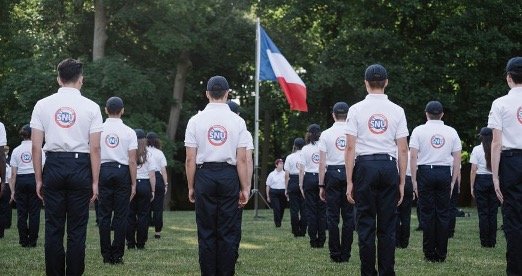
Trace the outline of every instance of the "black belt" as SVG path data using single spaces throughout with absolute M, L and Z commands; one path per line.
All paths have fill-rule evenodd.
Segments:
M 373 154 L 371 155 L 361 155 L 357 156 L 356 161 L 394 161 L 397 159 L 388 154 Z
M 147 181 L 150 182 L 150 179 L 137 179 L 137 182 L 142 182 L 143 180 L 143 182 Z
M 202 164 L 197 164 L 197 168 L 200 169 L 221 169 L 229 167 L 235 167 L 235 165 L 232 165 L 226 162 L 206 162 Z
M 128 165 L 121 164 L 118 162 L 105 162 L 100 164 L 101 167 L 111 167 L 122 168 L 120 167 L 128 168 Z
M 450 169 L 451 166 L 439 165 L 418 165 L 417 168 L 420 169 Z
M 49 158 L 73 158 L 77 159 L 82 158 L 89 158 L 90 154 L 89 153 L 73 152 L 46 152 L 46 157 Z
M 343 170 L 345 169 L 345 165 L 327 165 L 327 170 Z
M 501 152 L 501 156 L 509 157 L 512 156 L 522 156 L 522 150 L 520 149 L 511 149 L 509 150 L 504 150 Z
M 289 178 L 297 178 L 300 176 L 297 174 L 289 174 Z
M 305 175 L 314 175 L 314 176 L 319 174 L 320 173 L 312 172 L 305 172 Z

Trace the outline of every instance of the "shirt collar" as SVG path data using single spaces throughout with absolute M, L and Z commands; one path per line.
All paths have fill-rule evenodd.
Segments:
M 230 112 L 230 110 L 229 106 L 225 103 L 208 103 L 206 107 L 205 106 L 205 110 L 221 110 L 228 109 Z
M 510 95 L 522 93 L 522 87 L 515 87 L 511 89 L 508 93 Z
M 346 122 L 334 122 L 333 126 L 345 126 L 346 124 Z
M 374 100 L 387 100 L 388 98 L 389 97 L 385 94 L 370 94 L 366 95 L 365 99 Z
M 445 123 L 441 120 L 429 120 L 425 123 L 428 124 L 443 124 Z
M 70 87 L 61 87 L 58 89 L 58 93 L 70 93 L 74 94 L 81 95 L 81 93 L 78 89 Z
M 21 142 L 23 143 L 21 144 L 23 144 L 31 143 L 31 140 L 25 140 Z
M 122 119 L 120 118 L 108 118 L 107 117 L 106 122 L 122 122 Z

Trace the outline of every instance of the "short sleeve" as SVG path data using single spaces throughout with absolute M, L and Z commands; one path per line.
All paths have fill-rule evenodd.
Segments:
M 352 135 L 353 136 L 357 136 L 358 134 L 356 115 L 357 112 L 353 106 L 349 108 L 349 109 L 346 121 L 347 122 L 346 127 L 346 134 Z
M 159 150 L 158 151 L 158 157 L 160 168 L 166 167 L 167 165 L 167 161 L 165 156 L 163 152 Z
M 454 132 L 454 136 L 452 152 L 462 151 L 462 143 L 458 134 L 455 130 Z
M 468 161 L 472 164 L 478 164 L 477 153 L 477 149 L 478 148 L 474 147 L 470 155 L 470 160 Z
M 90 134 L 100 132 L 103 130 L 103 121 L 101 113 L 99 108 L 98 105 L 95 105 L 96 109 L 94 112 L 93 117 L 90 128 Z
M 7 145 L 7 140 L 5 127 L 3 123 L 0 123 L 0 146 L 4 146 Z
M 41 101 L 37 102 L 34 108 L 31 116 L 30 127 L 36 129 L 43 131 L 45 130 L 41 121 L 40 110 L 40 102 Z
M 273 186 L 272 185 L 272 181 L 273 173 L 271 172 L 268 176 L 266 181 L 266 185 L 269 187 Z
M 244 147 L 247 148 L 250 146 L 251 142 L 249 138 L 250 134 L 246 128 L 246 124 L 244 120 L 240 118 L 240 123 L 239 128 L 240 132 L 239 137 L 239 142 L 237 147 L 240 148 Z
M 253 139 L 252 134 L 248 131 L 246 131 L 246 132 L 248 136 L 247 138 L 249 142 L 249 145 L 247 146 L 247 150 L 254 150 L 255 148 L 253 143 Z
M 328 151 L 326 149 L 325 133 L 323 132 L 320 137 L 318 143 L 318 148 L 320 151 L 324 152 Z
M 197 147 L 196 133 L 195 128 L 194 117 L 193 117 L 188 121 L 185 135 L 185 139 L 184 144 L 185 142 L 185 147 L 190 147 L 195 148 Z
M 138 144 L 136 135 L 134 131 L 130 132 L 129 131 L 130 141 L 128 150 L 134 150 L 138 148 Z
M 19 156 L 19 154 L 17 148 L 16 148 L 12 151 L 11 156 L 11 158 L 9 164 L 12 167 L 18 167 L 18 158 L 13 158 L 13 156 Z
M 488 118 L 488 128 L 491 128 L 501 130 L 503 130 L 501 109 L 499 105 L 498 99 L 492 103 L 492 105 L 491 110 L 490 110 Z
M 396 131 L 395 139 L 403 138 L 408 136 L 409 134 L 409 132 L 407 126 L 407 122 L 404 110 L 401 109 L 401 115 L 398 124 L 397 133 Z
M 285 161 L 284 164 L 283 168 L 285 171 L 289 171 L 290 167 L 289 161 L 290 163 L 291 159 L 291 155 L 287 156 Z
M 409 147 L 412 148 L 414 148 L 418 150 L 420 146 L 419 144 L 418 137 L 418 127 L 412 131 L 412 133 L 410 139 Z

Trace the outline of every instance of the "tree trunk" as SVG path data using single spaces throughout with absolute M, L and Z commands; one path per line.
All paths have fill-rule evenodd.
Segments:
M 182 107 L 183 96 L 185 89 L 186 83 L 186 79 L 189 71 L 192 66 L 188 51 L 183 51 L 180 55 L 176 70 L 176 74 L 174 82 L 173 95 L 173 102 L 171 106 L 170 111 L 169 119 L 167 129 L 167 135 L 170 140 L 173 141 L 175 140 L 180 115 Z M 169 205 L 172 197 L 172 193 L 174 186 L 173 181 L 169 181 L 169 188 L 168 186 L 169 193 L 167 198 L 164 202 L 164 207 L 168 210 L 170 206 Z
M 95 0 L 95 11 L 94 26 L 93 49 L 93 61 L 98 60 L 104 57 L 105 48 L 106 42 L 108 38 L 107 33 L 107 24 L 108 22 L 104 5 L 103 0 Z

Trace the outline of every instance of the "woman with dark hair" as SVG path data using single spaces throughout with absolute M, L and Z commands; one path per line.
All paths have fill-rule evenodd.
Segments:
M 154 165 L 155 169 L 155 176 L 156 180 L 155 185 L 155 194 L 151 206 L 151 220 L 152 224 L 155 228 L 155 233 L 154 237 L 158 240 L 161 236 L 161 232 L 163 227 L 163 209 L 164 199 L 168 189 L 168 181 L 166 168 L 167 164 L 166 158 L 164 154 L 161 150 L 161 142 L 157 134 L 153 132 L 149 132 L 147 135 L 147 151 L 151 153 L 152 157 L 151 161 Z
M 470 158 L 471 167 L 470 180 L 471 194 L 476 200 L 477 207 L 479 218 L 480 240 L 483 247 L 495 247 L 496 242 L 497 222 L 497 216 L 499 203 L 494 188 L 491 170 L 491 153 L 492 129 L 484 127 L 480 132 L 481 145 L 475 146 L 472 151 Z
M 10 188 L 12 192 L 11 197 L 11 201 L 16 201 L 18 220 L 17 224 L 19 236 L 19 242 L 22 247 L 35 247 L 37 243 L 40 223 L 40 218 L 41 202 L 36 193 L 36 183 L 33 166 L 31 148 L 32 148 L 31 135 L 31 129 L 29 125 L 24 125 L 19 132 L 23 140 L 21 144 L 13 150 L 11 157 L 10 163 L 12 170 L 12 174 L 10 184 Z
M 137 163 L 137 176 L 136 193 L 130 204 L 127 231 L 127 243 L 128 249 L 143 249 L 148 238 L 149 213 L 151 202 L 154 198 L 155 186 L 155 171 L 151 160 L 152 156 L 147 150 L 147 140 L 144 131 L 140 129 L 135 129 L 138 141 L 138 145 L 136 157 Z
M 307 132 L 305 138 L 306 145 L 301 149 L 301 157 L 303 164 L 300 169 L 299 176 L 299 183 L 301 191 L 305 200 L 308 228 L 308 233 L 310 240 L 310 244 L 312 248 L 323 248 L 326 240 L 326 204 L 319 198 L 319 154 L 318 141 L 321 133 L 320 126 L 316 124 L 312 124 L 307 128 Z
M 296 237 L 305 236 L 307 228 L 304 199 L 299 186 L 299 173 L 302 165 L 301 154 L 301 150 L 305 144 L 304 138 L 295 138 L 292 154 L 288 155 L 284 164 L 285 176 L 285 191 L 290 207 L 291 224 L 292 234 Z

